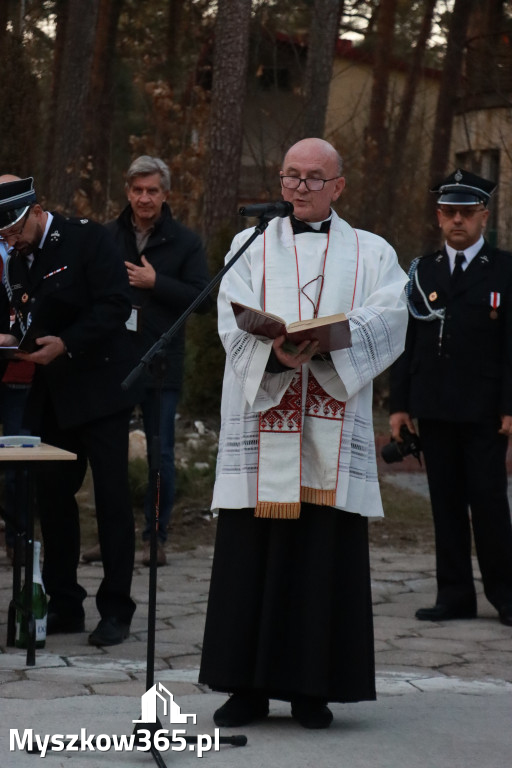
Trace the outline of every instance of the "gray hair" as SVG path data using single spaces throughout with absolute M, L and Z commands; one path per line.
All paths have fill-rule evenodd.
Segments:
M 156 173 L 160 175 L 162 189 L 167 193 L 170 189 L 170 169 L 160 158 L 146 155 L 142 155 L 135 159 L 131 164 L 126 175 L 126 185 L 129 186 L 135 177 L 151 175 Z

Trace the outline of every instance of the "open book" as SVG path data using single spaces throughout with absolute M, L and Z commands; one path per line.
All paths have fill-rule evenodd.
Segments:
M 296 346 L 304 341 L 319 341 L 319 353 L 325 353 L 346 348 L 351 346 L 351 336 L 349 322 L 344 313 L 294 322 L 287 325 L 283 319 L 276 315 L 235 302 L 231 302 L 237 324 L 240 329 L 255 335 L 259 335 L 272 339 L 285 334 L 287 340 Z

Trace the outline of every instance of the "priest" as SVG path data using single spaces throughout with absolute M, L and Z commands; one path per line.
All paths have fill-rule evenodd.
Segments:
M 296 143 L 286 154 L 280 175 L 283 199 L 293 204 L 294 217 L 275 218 L 223 278 L 219 294 L 219 333 L 227 355 L 221 409 L 221 429 L 213 505 L 219 516 L 199 681 L 231 696 L 213 715 L 217 726 L 235 727 L 268 717 L 270 698 L 290 702 L 292 717 L 305 728 L 328 728 L 333 718 L 327 702 L 352 702 L 375 699 L 373 629 L 368 542 L 368 518 L 383 515 L 377 476 L 372 418 L 372 381 L 402 353 L 408 316 L 403 289 L 407 279 L 390 244 L 378 236 L 354 229 L 330 208 L 345 188 L 341 157 L 327 141 L 310 138 Z M 309 339 L 292 349 L 283 336 L 271 341 L 239 330 L 230 303 L 234 301 L 282 316 L 286 323 L 344 312 L 350 321 L 351 347 L 320 355 L 317 343 Z M 234 238 L 228 261 L 251 233 L 246 230 Z

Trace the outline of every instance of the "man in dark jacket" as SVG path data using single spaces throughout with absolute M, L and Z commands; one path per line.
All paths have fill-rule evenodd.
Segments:
M 139 358 L 169 329 L 206 286 L 209 278 L 205 253 L 200 239 L 196 234 L 173 218 L 167 202 L 170 190 L 170 170 L 163 161 L 155 157 L 141 156 L 131 164 L 126 176 L 126 191 L 129 203 L 116 220 L 106 225 L 124 256 L 130 284 L 133 309 L 132 338 Z M 157 562 L 163 566 L 166 561 L 164 546 L 174 498 L 174 424 L 177 404 L 182 384 L 185 346 L 185 330 L 183 326 L 169 344 L 166 351 L 161 404 L 160 435 L 161 454 L 160 471 L 160 493 Z M 156 401 L 155 380 L 146 372 L 144 382 L 144 394 L 140 402 L 148 448 L 148 460 L 151 466 L 152 441 L 155 430 L 154 416 Z M 146 525 L 143 534 L 144 545 L 143 563 L 149 565 L 149 547 L 151 511 L 151 488 L 147 488 L 145 504 Z M 200 309 L 206 312 L 210 305 L 207 301 Z
M 446 242 L 441 250 L 417 260 L 411 265 L 408 289 L 410 315 L 405 351 L 391 369 L 391 435 L 399 441 L 401 427 L 416 431 L 411 417 L 417 417 L 428 478 L 436 539 L 437 597 L 435 606 L 417 610 L 417 619 L 434 621 L 476 617 L 477 603 L 471 563 L 471 525 L 486 597 L 505 625 L 512 626 L 512 530 L 507 493 L 506 455 L 508 438 L 512 431 L 512 254 L 490 246 L 482 235 L 489 215 L 487 204 L 496 185 L 489 181 L 459 169 L 433 190 L 438 194 L 438 221 Z
M 0 236 L 13 250 L 8 259 L 5 272 L 7 293 L 17 318 L 9 334 L 0 334 L 0 346 L 16 344 L 28 329 L 35 340 L 36 350 L 21 357 L 37 365 L 25 415 L 30 429 L 45 442 L 76 453 L 78 459 L 63 466 L 49 462 L 37 475 L 37 494 L 44 546 L 43 578 L 49 598 L 47 633 L 80 632 L 84 629 L 83 601 L 87 594 L 77 580 L 80 540 L 79 514 L 75 496 L 82 484 L 89 461 L 92 472 L 100 543 L 105 574 L 95 599 L 101 619 L 88 641 L 97 646 L 120 644 L 128 635 L 135 604 L 130 596 L 134 556 L 134 528 L 128 481 L 128 430 L 134 395 L 122 391 L 121 383 L 135 363 L 126 323 L 131 311 L 129 286 L 123 261 L 111 237 L 102 226 L 86 219 L 70 219 L 44 211 L 37 202 L 32 180 L 8 176 L 0 180 Z

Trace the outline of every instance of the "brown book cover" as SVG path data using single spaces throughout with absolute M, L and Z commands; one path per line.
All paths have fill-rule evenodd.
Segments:
M 343 313 L 300 321 L 293 322 L 287 326 L 284 320 L 276 315 L 235 302 L 231 302 L 237 324 L 240 329 L 255 335 L 259 335 L 272 339 L 285 334 L 288 341 L 296 345 L 306 340 L 320 342 L 319 353 L 325 353 L 346 348 L 351 346 L 351 333 L 348 319 Z

